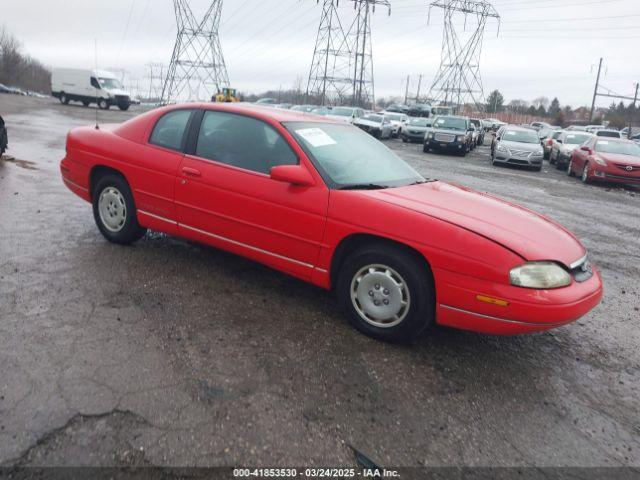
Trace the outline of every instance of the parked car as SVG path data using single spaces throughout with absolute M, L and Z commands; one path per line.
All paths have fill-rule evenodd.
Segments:
M 477 147 L 478 143 L 479 133 L 474 123 L 470 121 L 470 125 L 469 127 L 471 131 L 471 150 L 473 150 Z
M 107 110 L 112 106 L 117 106 L 120 110 L 125 111 L 131 107 L 131 94 L 125 90 L 120 81 L 113 73 L 101 70 L 91 70 L 60 68 L 54 68 L 51 77 L 51 86 L 52 96 L 58 99 L 62 104 L 67 105 L 71 102 L 80 102 L 86 107 L 93 103 L 97 104 L 100 109 Z
M 604 125 L 588 125 L 585 127 L 585 131 L 586 131 L 589 133 L 595 134 L 597 132 L 601 130 L 605 130 L 607 127 Z
M 567 127 L 566 126 L 565 130 L 570 131 L 586 132 L 586 126 L 576 125 L 571 125 Z
M 317 107 L 313 109 L 310 113 L 317 115 L 325 116 L 331 113 L 332 109 L 329 107 L 320 106 L 322 107 Z
M 631 131 L 631 135 L 632 137 L 638 135 L 636 134 L 640 134 L 640 127 L 632 127 Z M 622 137 L 624 138 L 628 138 L 629 134 L 629 127 L 625 127 L 625 128 L 621 130 Z
M 424 143 L 426 132 L 433 126 L 433 120 L 429 118 L 422 118 L 419 117 L 415 118 L 409 118 L 406 128 L 402 129 L 401 135 L 403 142 L 407 143 L 408 142 L 412 143 L 415 142 Z
M 619 138 L 623 138 L 621 132 L 616 130 L 600 129 L 602 130 L 599 130 L 595 131 L 595 135 L 599 137 L 616 138 L 621 139 Z
M 517 126 L 508 126 L 503 128 L 499 136 L 496 137 L 496 144 L 491 159 L 492 165 L 501 164 L 506 164 L 531 167 L 537 171 L 542 171 L 543 157 L 544 153 L 543 148 L 540 144 L 537 133 L 533 130 Z
M 535 121 L 536 122 L 532 122 L 528 125 L 532 128 L 538 131 L 544 128 L 550 128 L 551 126 L 550 124 L 545 122 Z
M 349 123 L 353 123 L 356 119 L 361 118 L 365 115 L 364 109 L 357 107 L 349 107 L 341 106 L 339 107 L 335 107 L 329 112 L 328 117 L 337 120 L 344 121 Z
M 364 334 L 386 341 L 413 340 L 435 323 L 492 334 L 513 334 L 552 329 L 575 321 L 597 306 L 603 296 L 600 272 L 591 266 L 586 248 L 565 228 L 537 213 L 465 187 L 425 179 L 389 149 L 349 124 L 283 110 L 258 108 L 252 105 L 203 103 L 176 105 L 153 110 L 110 129 L 77 128 L 69 132 L 60 171 L 68 189 L 92 204 L 97 227 L 109 242 L 128 245 L 143 237 L 147 229 L 179 236 L 250 258 L 325 289 L 334 289 L 350 323 Z M 204 298 L 200 301 L 214 303 L 216 298 Z
M 5 153 L 8 148 L 8 132 L 4 120 L 0 115 L 0 158 Z
M 578 174 L 583 182 L 602 181 L 629 184 L 640 184 L 640 145 L 628 140 L 598 137 L 597 136 L 590 139 L 579 148 L 574 151 L 566 172 L 570 175 Z
M 405 112 L 408 116 L 413 117 L 429 118 L 433 116 L 432 109 L 431 105 L 427 104 L 414 104 L 409 107 L 408 111 Z
M 423 151 L 426 153 L 432 150 L 444 150 L 454 152 L 464 156 L 471 150 L 472 136 L 471 123 L 468 117 L 450 116 L 439 116 L 434 119 L 432 128 L 427 131 L 424 142 Z
M 391 123 L 384 115 L 378 114 L 368 114 L 355 120 L 352 125 L 354 125 L 380 140 L 390 139 L 392 135 L 392 127 Z
M 264 98 L 258 99 L 256 102 L 256 104 L 261 105 L 273 105 L 271 106 L 278 104 L 278 103 L 277 99 L 273 98 L 266 97 Z
M 406 105 L 400 104 L 394 104 L 384 109 L 388 112 L 407 114 L 409 113 L 410 107 Z
M 640 133 L 636 134 L 637 135 L 632 136 L 630 140 L 631 140 L 637 143 L 640 143 Z
M 0 83 L 0 93 L 9 94 L 13 93 L 12 92 L 11 89 L 3 84 Z
M 305 113 L 309 113 L 313 111 L 318 106 L 310 105 L 296 105 L 291 108 L 292 111 L 296 111 Z
M 551 164 L 555 163 L 555 160 L 551 161 L 551 153 L 553 149 L 556 144 L 557 140 L 564 131 L 560 129 L 551 132 L 548 136 L 543 139 L 542 143 L 544 151 L 544 159 L 549 160 Z
M 399 138 L 402 132 L 406 127 L 408 116 L 403 114 L 384 111 L 380 112 L 391 122 L 392 128 L 392 136 L 395 138 Z
M 564 131 L 554 142 L 550 156 L 553 163 L 555 163 L 557 169 L 560 170 L 566 169 L 574 150 L 594 136 L 586 132 L 576 131 Z
M 484 143 L 486 132 L 484 124 L 482 120 L 475 118 L 471 118 L 470 121 L 475 126 L 478 133 L 477 140 L 477 145 L 480 146 L 484 144 Z

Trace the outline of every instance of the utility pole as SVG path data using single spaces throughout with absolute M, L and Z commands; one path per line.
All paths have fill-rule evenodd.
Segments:
M 633 103 L 634 111 L 635 111 L 638 98 L 640 84 L 636 83 L 635 93 Z M 628 139 L 631 140 L 632 134 L 633 117 L 630 117 L 629 122 Z
M 423 75 L 421 74 L 419 77 L 418 87 L 416 97 L 416 104 L 420 103 L 420 98 L 422 79 Z
M 404 104 L 406 105 L 408 101 L 409 90 L 410 76 L 411 75 L 407 75 L 406 85 L 405 94 Z
M 590 114 L 589 121 L 590 125 L 593 121 L 594 114 L 595 110 L 596 99 L 598 95 L 601 72 L 603 60 L 603 58 L 600 58 L 599 63 L 597 78 L 594 92 L 592 104 Z

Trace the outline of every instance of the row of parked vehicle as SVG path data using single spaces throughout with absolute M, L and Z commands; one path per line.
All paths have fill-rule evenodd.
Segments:
M 578 175 L 584 183 L 599 181 L 628 184 L 640 184 L 640 132 L 631 131 L 631 140 L 628 129 L 619 131 L 598 125 L 586 126 L 571 126 L 564 129 L 546 124 L 536 123 L 527 126 L 505 125 L 497 131 L 491 146 L 491 158 L 493 164 L 501 163 L 532 167 L 537 170 L 541 171 L 545 158 L 558 169 L 566 171 L 569 176 Z
M 13 87 L 4 85 L 5 84 L 0 83 L 0 94 L 9 94 L 25 96 L 29 96 L 41 98 L 46 98 L 46 96 L 36 92 L 21 89 L 17 87 Z

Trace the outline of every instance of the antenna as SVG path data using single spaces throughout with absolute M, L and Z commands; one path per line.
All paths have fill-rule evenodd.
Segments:
M 99 121 L 98 117 L 99 113 L 99 109 L 98 88 L 94 86 L 94 89 L 96 93 L 96 108 L 95 112 L 96 120 L 95 130 L 99 130 Z M 98 47 L 97 38 L 94 38 L 94 73 L 98 68 Z M 99 80 L 96 78 L 97 82 Z

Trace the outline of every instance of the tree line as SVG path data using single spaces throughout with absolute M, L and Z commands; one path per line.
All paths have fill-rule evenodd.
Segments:
M 487 113 L 509 112 L 517 114 L 533 116 L 548 119 L 549 123 L 560 126 L 565 126 L 571 122 L 588 123 L 590 110 L 585 107 L 574 109 L 569 105 L 562 105 L 557 96 L 550 101 L 548 97 L 539 97 L 530 102 L 520 99 L 515 99 L 505 104 L 505 98 L 499 90 L 494 90 L 488 96 L 486 102 L 486 109 Z M 605 121 L 609 122 L 609 126 L 620 129 L 626 126 L 640 124 L 640 105 L 635 105 L 631 102 L 627 105 L 622 102 L 611 104 L 608 109 L 597 109 L 592 120 L 593 124 L 599 124 Z
M 33 91 L 46 94 L 50 93 L 51 83 L 51 72 L 41 63 L 37 60 L 23 53 L 21 44 L 3 25 L 0 29 L 0 82 L 6 86 L 17 87 L 23 90 L 29 91 Z

